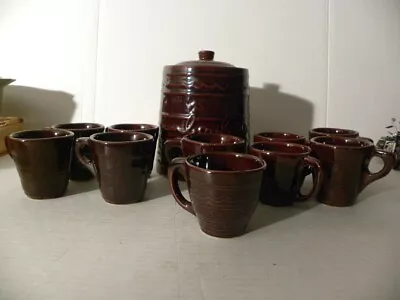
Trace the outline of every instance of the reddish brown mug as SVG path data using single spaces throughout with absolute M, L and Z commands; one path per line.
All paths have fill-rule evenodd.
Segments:
M 22 187 L 26 195 L 33 199 L 44 199 L 57 198 L 64 195 L 68 186 L 74 141 L 74 133 L 69 131 L 57 129 L 43 129 L 41 130 L 28 130 L 15 132 L 5 138 L 5 144 L 9 154 L 15 163 L 20 179 Z
M 151 166 L 150 173 L 152 172 L 153 168 L 155 155 L 157 144 L 159 132 L 159 126 L 151 124 L 147 124 L 127 123 L 123 123 L 119 124 L 115 124 L 107 127 L 105 131 L 108 132 L 140 132 L 144 133 L 149 134 L 153 137 L 154 143 L 154 145 L 152 151 L 151 162 Z
M 265 160 L 267 166 L 264 172 L 262 185 L 260 195 L 260 201 L 264 204 L 275 206 L 287 206 L 299 201 L 305 201 L 314 196 L 319 190 L 322 182 L 323 174 L 320 164 L 318 160 L 310 156 L 311 150 L 308 146 L 291 143 L 277 142 L 259 142 L 250 146 L 249 153 L 257 156 Z M 303 183 L 303 174 L 304 166 L 310 167 L 313 171 L 313 186 L 310 192 L 304 196 L 301 192 L 301 187 Z
M 262 133 L 255 134 L 253 137 L 254 142 L 275 142 L 273 141 L 280 142 L 284 142 L 300 144 L 304 144 L 306 143 L 306 139 L 304 136 L 292 133 L 284 132 L 260 132 Z
M 310 144 L 315 155 L 320 161 L 325 176 L 322 183 L 321 189 L 316 199 L 325 204 L 338 207 L 349 206 L 354 204 L 359 193 L 367 186 L 373 182 L 384 177 L 392 170 L 395 160 L 394 154 L 376 149 L 372 141 L 365 138 L 352 138 L 325 136 L 320 136 L 311 139 Z M 371 173 L 368 168 L 370 160 L 375 156 L 382 158 L 384 165 L 380 171 L 375 173 Z
M 350 129 L 339 128 L 331 127 L 317 127 L 309 130 L 308 137 L 308 142 L 306 143 L 309 147 L 309 142 L 313 137 L 322 136 L 344 137 L 355 138 L 359 137 L 359 133 L 357 131 Z M 309 168 L 305 168 L 303 174 L 304 178 L 312 172 L 313 171 Z M 311 156 L 315 156 L 315 155 L 312 149 Z
M 170 154 L 176 152 L 179 148 L 182 152 L 181 156 L 182 154 L 185 157 L 196 154 L 211 152 L 229 152 L 246 153 L 246 141 L 242 138 L 231 135 L 219 133 L 195 133 L 187 135 L 180 139 L 169 140 L 164 144 L 165 154 L 169 162 L 173 156 Z
M 74 139 L 82 137 L 88 137 L 92 134 L 102 132 L 104 131 L 104 127 L 102 124 L 92 123 L 65 123 L 63 124 L 57 124 L 52 126 L 51 128 L 68 130 L 74 133 Z M 72 154 L 72 159 L 70 177 L 71 180 L 82 181 L 93 179 L 93 174 L 82 164 L 76 156 L 74 150 Z
M 93 167 L 97 178 L 102 196 L 106 202 L 114 204 L 123 204 L 134 203 L 142 200 L 146 189 L 148 176 L 151 166 L 149 158 L 152 154 L 153 143 L 153 139 L 151 135 L 139 132 L 104 132 L 91 135 L 88 139 L 87 137 L 77 139 L 75 149 L 77 156 L 83 164 L 89 167 Z M 90 155 L 86 157 L 81 148 L 90 150 Z
M 263 160 L 252 155 L 229 152 L 211 152 L 182 158 L 176 158 L 172 161 L 168 171 L 168 176 L 172 193 L 177 203 L 184 209 L 197 217 L 201 230 L 207 234 L 212 236 L 225 238 L 239 236 L 245 233 L 246 228 L 257 206 L 262 178 L 262 173 L 266 166 Z M 180 177 L 184 177 L 188 185 L 191 202 L 183 196 L 178 183 Z

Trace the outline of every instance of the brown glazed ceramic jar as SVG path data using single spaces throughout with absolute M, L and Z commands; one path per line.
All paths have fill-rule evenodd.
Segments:
M 178 151 L 169 154 L 167 159 L 164 145 L 166 141 L 173 139 L 180 139 L 184 136 L 193 133 L 225 133 L 246 139 L 246 146 L 249 139 L 249 133 L 248 70 L 214 60 L 214 51 L 203 50 L 199 52 L 199 60 L 183 62 L 175 65 L 165 66 L 163 72 L 163 80 L 160 119 L 160 134 L 158 143 L 157 164 L 157 172 L 166 175 L 170 159 L 182 155 Z

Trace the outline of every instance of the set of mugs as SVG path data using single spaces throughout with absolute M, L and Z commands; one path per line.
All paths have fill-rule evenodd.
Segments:
M 207 234 L 217 237 L 233 237 L 243 235 L 259 201 L 271 206 L 286 206 L 315 197 L 318 201 L 333 206 L 352 206 L 358 195 L 367 185 L 387 175 L 393 167 L 395 160 L 394 154 L 376 149 L 371 139 L 362 137 L 354 130 L 331 128 L 315 128 L 310 130 L 308 138 L 293 133 L 265 132 L 254 135 L 253 142 L 249 147 L 243 138 L 221 133 L 192 133 L 179 140 L 166 141 L 166 150 L 180 149 L 182 157 L 170 157 L 168 176 L 172 195 L 180 206 L 197 217 L 201 230 Z M 147 124 L 118 124 L 107 127 L 92 123 L 72 123 L 56 125 L 43 129 L 14 132 L 4 140 L 9 154 L 15 162 L 25 194 L 32 199 L 45 199 L 61 197 L 65 194 L 69 180 L 88 180 L 96 176 L 104 201 L 114 204 L 134 203 L 142 200 L 153 165 L 159 130 L 158 126 Z M 381 157 L 385 164 L 379 172 L 371 173 L 367 167 L 373 156 Z M 301 190 L 305 177 L 311 173 L 314 185 L 307 194 L 302 194 Z M 179 184 L 181 180 L 186 180 L 190 200 L 185 198 Z
M 24 192 L 29 197 L 33 199 L 48 199 L 61 197 L 65 194 L 69 181 L 84 181 L 92 179 L 96 174 L 103 200 L 113 204 L 126 204 L 142 201 L 147 184 L 147 180 L 152 171 L 159 129 L 157 125 L 145 124 L 118 124 L 107 127 L 103 125 L 94 123 L 69 123 L 54 125 L 48 128 L 15 132 L 6 137 L 5 142 L 9 154 L 15 162 Z
M 247 226 L 256 208 L 258 202 L 274 206 L 286 206 L 309 199 L 315 195 L 318 201 L 331 206 L 341 207 L 353 205 L 358 195 L 367 185 L 387 175 L 393 167 L 395 160 L 394 154 L 376 149 L 371 139 L 362 137 L 354 130 L 331 128 L 316 128 L 309 131 L 309 138 L 291 133 L 265 132 L 254 135 L 252 144 L 246 150 L 245 141 L 237 137 L 221 134 L 191 134 L 181 139 L 180 144 L 184 157 L 174 158 L 170 164 L 168 175 L 172 193 L 176 201 L 182 208 L 196 216 L 202 231 L 215 237 L 234 237 L 244 234 Z M 376 173 L 370 173 L 368 166 L 374 156 L 381 157 L 384 163 L 382 169 Z M 302 194 L 301 190 L 305 177 L 311 173 L 313 179 L 313 186 L 308 194 Z M 190 200 L 185 198 L 179 187 L 179 182 L 182 178 L 187 182 Z

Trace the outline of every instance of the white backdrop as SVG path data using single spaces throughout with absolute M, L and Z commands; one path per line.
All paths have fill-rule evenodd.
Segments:
M 384 127 L 392 117 L 400 117 L 400 4 L 399 0 L 203 0 L 142 0 L 1 0 L 0 5 L 0 76 L 17 78 L 14 86 L 7 88 L 3 111 L 7 114 L 21 115 L 33 126 L 60 121 L 95 121 L 107 124 L 119 122 L 158 122 L 162 69 L 164 65 L 197 58 L 197 52 L 203 48 L 216 51 L 216 58 L 250 70 L 252 130 L 288 130 L 304 134 L 310 126 L 337 126 L 357 129 L 364 135 L 376 138 L 385 133 Z

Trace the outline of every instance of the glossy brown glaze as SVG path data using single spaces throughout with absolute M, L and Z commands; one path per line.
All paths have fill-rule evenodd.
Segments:
M 309 147 L 309 142 L 313 137 L 322 136 L 342 137 L 355 138 L 359 137 L 359 133 L 356 131 L 351 129 L 347 129 L 330 127 L 317 127 L 319 128 L 314 128 L 309 130 L 308 139 L 310 140 L 306 143 Z M 309 168 L 304 168 L 303 176 L 303 180 L 304 182 L 305 177 L 312 173 L 312 170 Z M 315 153 L 312 149 L 311 156 L 315 157 Z
M 264 172 L 263 177 L 262 186 L 260 194 L 260 201 L 264 204 L 275 206 L 286 206 L 291 205 L 295 202 L 300 201 L 305 201 L 314 196 L 319 191 L 322 181 L 323 175 L 321 167 L 318 160 L 310 156 L 311 149 L 306 146 L 292 143 L 278 142 L 260 142 L 252 144 L 249 150 L 250 154 L 260 157 L 265 161 L 267 166 Z M 303 183 L 303 174 L 304 166 L 308 166 L 313 170 L 315 175 L 312 190 L 306 195 L 301 194 L 301 187 Z
M 300 144 L 304 144 L 306 143 L 306 139 L 304 136 L 296 134 L 284 132 L 263 132 L 256 134 L 252 137 L 255 143 L 260 142 L 284 142 Z
M 57 124 L 52 126 L 52 128 L 68 130 L 74 133 L 75 140 L 81 137 L 88 137 L 92 134 L 102 132 L 104 131 L 104 126 L 100 124 L 94 123 L 66 123 L 64 124 Z M 70 177 L 71 180 L 82 181 L 93 179 L 93 174 L 84 166 L 81 163 L 75 154 L 73 150 L 72 159 Z
M 173 156 L 169 153 L 174 153 L 174 151 L 179 151 L 177 148 L 181 149 L 182 155 L 186 157 L 192 155 L 210 152 L 229 152 L 246 153 L 246 142 L 244 139 L 230 135 L 218 133 L 204 134 L 196 133 L 185 136 L 179 140 L 176 139 L 167 141 L 164 145 L 167 159 Z
M 157 171 L 161 174 L 166 174 L 169 162 L 165 155 L 164 146 L 165 142 L 172 139 L 179 139 L 186 135 L 193 133 L 224 133 L 244 138 L 247 144 L 249 132 L 248 70 L 236 67 L 226 63 L 214 61 L 214 51 L 199 51 L 199 60 L 183 62 L 175 65 L 165 66 L 163 73 L 163 82 L 160 119 L 160 134 L 157 158 Z M 173 157 L 181 155 L 177 150 Z
M 151 166 L 149 158 L 152 154 L 153 143 L 153 139 L 151 135 L 139 132 L 107 132 L 92 135 L 88 138 L 81 138 L 77 139 L 76 148 L 76 154 L 83 164 L 93 167 L 97 178 L 102 196 L 106 202 L 114 204 L 123 204 L 134 203 L 142 200 L 147 184 L 147 180 L 149 172 Z M 80 150 L 87 147 L 90 152 L 90 156 L 85 156 Z
M 153 146 L 151 160 L 151 165 L 150 174 L 152 171 L 155 157 L 155 153 L 157 145 L 158 138 L 159 132 L 159 126 L 150 124 L 139 124 L 129 123 L 125 123 L 123 124 L 115 124 L 110 126 L 106 128 L 106 132 L 142 132 L 148 134 L 150 134 L 153 138 Z
M 69 131 L 54 129 L 47 129 L 45 130 L 33 130 L 16 132 L 6 137 L 5 141 L 8 152 L 15 164 L 20 178 L 23 189 L 26 195 L 33 199 L 44 199 L 57 198 L 64 195 L 68 185 L 74 140 L 74 134 Z
M 366 186 L 379 179 L 387 175 L 391 170 L 394 164 L 395 158 L 394 154 L 375 149 L 374 145 L 370 140 L 362 138 L 351 138 L 322 136 L 311 139 L 310 144 L 315 155 L 320 161 L 324 174 L 324 179 L 317 200 L 328 205 L 341 207 L 346 206 L 350 206 L 354 204 L 358 195 Z M 375 156 L 382 157 L 384 164 L 382 170 L 376 173 L 371 173 L 368 168 L 369 162 Z
M 357 131 L 349 129 L 336 128 L 326 127 L 321 127 L 317 128 L 314 128 L 309 131 L 309 139 L 310 141 L 313 137 L 322 136 L 331 136 L 335 137 L 336 136 L 342 137 L 355 138 L 359 136 L 359 134 Z
M 251 155 L 226 152 L 214 152 L 182 158 L 175 158 L 172 162 L 168 174 L 171 190 L 176 202 L 183 208 L 197 217 L 201 230 L 207 234 L 212 236 L 225 238 L 239 236 L 245 233 L 246 228 L 257 206 L 262 177 L 262 173 L 265 168 L 265 162 L 261 159 Z M 183 176 L 188 184 L 189 194 L 191 202 L 182 195 L 178 182 L 179 176 Z

